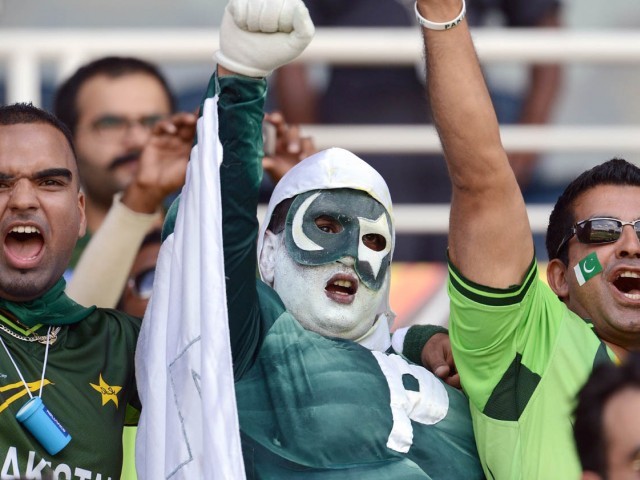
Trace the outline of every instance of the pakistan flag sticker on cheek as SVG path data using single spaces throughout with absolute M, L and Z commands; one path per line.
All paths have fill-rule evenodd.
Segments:
M 574 270 L 577 280 L 580 286 L 582 286 L 590 279 L 602 271 L 602 267 L 595 252 L 592 252 L 581 260 L 575 265 Z

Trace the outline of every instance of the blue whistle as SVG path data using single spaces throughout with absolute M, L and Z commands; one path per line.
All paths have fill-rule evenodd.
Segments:
M 50 455 L 55 455 L 65 447 L 71 440 L 71 436 L 61 424 L 45 406 L 40 397 L 36 396 L 31 398 L 26 404 L 22 406 L 16 415 L 16 419 L 29 431 Z

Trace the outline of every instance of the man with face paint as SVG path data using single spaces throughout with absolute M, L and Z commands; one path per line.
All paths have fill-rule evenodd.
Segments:
M 337 148 L 315 154 L 296 166 L 278 183 L 269 204 L 267 220 L 259 233 L 256 214 L 261 173 L 261 123 L 267 76 L 274 68 L 296 58 L 313 36 L 313 25 L 301 0 L 231 0 L 221 25 L 221 49 L 216 55 L 218 70 L 209 86 L 218 94 L 219 137 L 223 150 L 220 178 L 222 214 L 222 231 L 230 339 L 243 454 L 247 478 L 398 479 L 468 479 L 483 478 L 474 443 L 466 397 L 423 368 L 413 365 L 397 355 L 385 353 L 390 346 L 388 292 L 394 237 L 391 202 L 386 184 L 377 172 L 353 154 Z M 169 211 L 162 235 L 172 235 L 179 209 L 176 201 Z M 258 260 L 263 282 L 255 277 Z
M 449 241 L 449 292 L 451 299 L 451 340 L 462 387 L 469 397 L 477 444 L 486 474 L 494 479 L 579 479 L 581 468 L 573 445 L 572 420 L 576 395 L 596 364 L 622 361 L 630 351 L 640 348 L 640 169 L 624 160 L 613 159 L 579 175 L 561 194 L 550 217 L 546 243 L 550 260 L 547 270 L 548 287 L 538 276 L 533 243 L 525 204 L 500 139 L 499 128 L 464 18 L 464 3 L 459 0 L 418 0 L 416 7 L 423 34 L 428 68 L 428 93 L 453 184 Z
M 304 327 L 322 335 L 350 339 L 382 351 L 389 349 L 389 323 L 394 318 L 388 304 L 389 272 L 394 236 L 390 214 L 391 202 L 385 181 L 361 160 L 351 153 L 341 149 L 331 149 L 311 157 L 290 171 L 276 187 L 270 201 L 266 217 L 272 221 L 264 223 L 259 243 L 259 267 L 263 279 L 277 291 L 288 310 Z

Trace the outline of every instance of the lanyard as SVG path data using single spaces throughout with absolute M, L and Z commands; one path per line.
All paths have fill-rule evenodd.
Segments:
M 8 349 L 4 341 L 0 335 L 0 343 L 1 343 L 14 366 L 20 378 L 21 379 L 30 398 L 34 398 L 17 364 Z M 50 325 L 47 332 L 47 339 L 43 367 L 41 378 L 40 388 L 38 396 L 42 398 L 42 393 L 43 389 L 46 366 L 48 358 L 49 342 L 50 335 L 51 329 Z

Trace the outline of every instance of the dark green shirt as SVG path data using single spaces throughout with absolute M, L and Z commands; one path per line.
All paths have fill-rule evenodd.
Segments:
M 266 81 L 225 77 L 220 80 L 220 138 L 224 151 L 221 175 L 225 269 L 231 338 L 244 460 L 248 478 L 290 479 L 294 478 L 353 479 L 474 479 L 483 477 L 474 442 L 467 400 L 462 393 L 445 385 L 422 368 L 410 364 L 400 356 L 371 351 L 351 341 L 326 338 L 304 329 L 285 309 L 276 292 L 255 278 L 258 190 L 261 178 L 261 123 Z M 430 404 L 437 394 L 448 406 L 444 410 Z
M 64 449 L 54 456 L 49 455 L 15 418 L 16 413 L 29 399 L 26 389 L 6 352 L 0 346 L 0 421 L 2 432 L 0 436 L 0 478 L 49 478 L 53 473 L 53 478 L 119 479 L 122 459 L 122 428 L 125 423 L 137 423 L 136 414 L 140 407 L 135 386 L 134 367 L 134 351 L 140 327 L 140 321 L 111 309 L 97 309 L 85 319 L 75 324 L 62 326 L 57 340 L 49 349 L 42 399 L 45 405 L 73 438 Z M 34 396 L 38 395 L 45 351 L 44 344 L 24 342 L 0 330 L 0 334 Z M 39 331 L 46 336 L 46 326 Z

